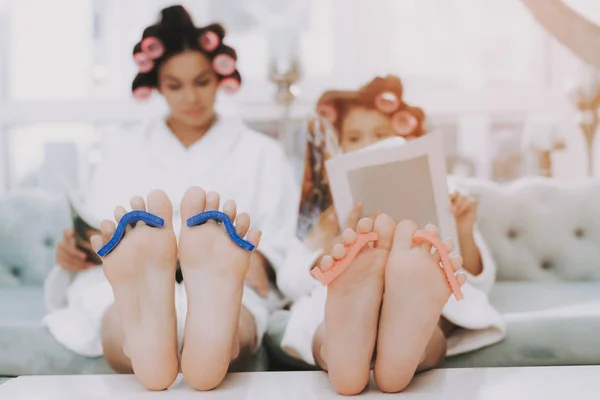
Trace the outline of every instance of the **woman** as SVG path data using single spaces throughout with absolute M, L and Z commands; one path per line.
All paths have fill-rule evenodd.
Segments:
M 104 160 L 96 172 L 87 201 L 88 210 L 100 219 L 120 219 L 127 211 L 121 206 L 130 203 L 132 209 L 146 210 L 165 219 L 165 229 L 154 229 L 139 223 L 103 261 L 103 269 L 86 264 L 68 232 L 56 250 L 58 264 L 46 281 L 47 302 L 50 312 L 44 321 L 58 341 L 75 352 L 92 357 L 103 355 L 114 370 L 121 373 L 135 373 L 146 388 L 160 391 L 171 385 L 180 369 L 191 386 L 201 390 L 212 389 L 220 383 L 232 363 L 241 364 L 259 348 L 267 323 L 269 308 L 266 297 L 269 291 L 268 272 L 279 268 L 285 255 L 285 237 L 291 235 L 294 210 L 289 207 L 294 191 L 292 174 L 284 155 L 275 141 L 215 112 L 214 105 L 218 89 L 233 91 L 240 85 L 241 78 L 236 68 L 236 51 L 222 43 L 226 32 L 218 25 L 196 28 L 187 12 L 180 5 L 163 9 L 160 21 L 145 30 L 141 42 L 134 47 L 134 59 L 140 68 L 132 87 L 135 98 L 145 99 L 155 90 L 165 98 L 170 110 L 169 114 L 108 148 Z M 262 230 L 262 238 L 257 252 L 239 253 L 222 229 L 210 223 L 192 229 L 184 225 L 188 217 L 206 210 L 219 209 L 220 198 L 237 199 L 223 204 L 223 210 L 235 223 L 240 236 L 245 236 L 250 224 L 249 214 L 237 214 L 238 209 L 250 213 L 255 230 L 248 231 L 248 240 L 256 244 Z M 112 221 L 103 221 L 101 234 L 92 238 L 92 245 L 96 251 L 110 238 L 116 226 Z M 245 274 L 256 289 L 244 284 Z
M 475 226 L 477 205 L 467 196 L 457 193 L 451 194 L 452 211 L 456 219 L 463 267 L 469 282 L 463 289 L 466 300 L 458 304 L 447 296 L 441 304 L 412 304 L 423 293 L 429 293 L 435 285 L 425 280 L 422 287 L 415 282 L 399 291 L 402 282 L 394 282 L 389 271 L 385 273 L 385 287 L 394 290 L 383 291 L 384 278 L 374 284 L 380 291 L 371 292 L 363 287 L 348 289 L 343 282 L 324 287 L 308 272 L 315 266 L 330 265 L 332 261 L 328 254 L 339 257 L 344 251 L 338 244 L 347 243 L 352 231 L 341 234 L 329 191 L 324 165 L 326 159 L 340 154 L 358 150 L 382 140 L 413 140 L 425 134 L 425 116 L 421 109 L 409 106 L 402 99 L 402 86 L 398 77 L 377 78 L 355 92 L 327 92 L 321 98 L 317 107 L 319 113 L 334 129 L 315 123 L 311 125 L 313 131 L 320 130 L 320 134 L 311 136 L 325 138 L 309 144 L 302 199 L 299 236 L 278 275 L 278 287 L 294 303 L 282 342 L 283 350 L 295 357 L 328 371 L 333 384 L 340 393 L 355 394 L 363 389 L 367 382 L 372 353 L 362 366 L 350 361 L 352 345 L 343 346 L 343 340 L 351 341 L 353 335 L 377 338 L 378 347 L 375 362 L 375 379 L 384 391 L 400 391 L 411 381 L 414 372 L 438 366 L 445 356 L 473 350 L 502 340 L 505 330 L 501 316 L 488 304 L 487 295 L 495 280 L 495 263 Z M 423 350 L 414 363 L 389 370 L 379 364 L 403 347 L 396 341 L 393 348 L 384 346 L 386 336 L 398 337 L 389 326 L 418 326 L 408 315 L 393 315 L 405 304 L 411 304 L 423 315 L 431 315 L 436 324 L 432 334 L 414 331 L 415 338 L 424 337 Z M 357 204 L 343 228 L 375 230 L 383 233 L 395 230 L 385 214 L 360 220 L 361 208 Z M 356 281 L 365 284 L 376 274 L 377 266 L 387 270 L 390 265 L 366 260 L 370 267 L 362 278 L 355 268 Z M 349 315 L 348 321 L 360 317 L 360 311 L 370 298 L 374 299 L 372 313 L 357 321 L 340 322 L 336 315 Z M 389 300 L 386 308 L 386 296 L 402 292 L 406 297 Z M 331 331 L 350 332 L 347 336 L 330 337 Z M 345 293 L 342 305 L 335 303 L 340 292 Z M 334 346 L 341 351 L 327 354 L 326 348 Z M 410 231 L 405 222 L 396 231 Z M 374 319 L 375 325 L 371 331 L 367 322 Z M 381 320 L 376 323 L 381 307 Z M 434 234 L 438 233 L 434 227 L 429 227 Z M 354 302 L 352 296 L 361 296 Z M 356 339 L 368 347 L 367 342 Z M 440 291 L 448 289 L 442 285 Z

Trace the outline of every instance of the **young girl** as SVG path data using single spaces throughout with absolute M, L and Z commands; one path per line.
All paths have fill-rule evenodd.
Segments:
M 336 219 L 324 169 L 325 160 L 338 154 L 360 149 L 386 138 L 402 137 L 406 140 L 414 140 L 426 133 L 423 111 L 402 102 L 402 85 L 398 78 L 390 76 L 377 78 L 356 92 L 327 92 L 320 99 L 317 110 L 335 129 L 338 137 L 331 137 L 326 125 L 312 123 L 313 140 L 309 147 L 305 180 L 313 182 L 304 185 L 298 236 L 278 276 L 278 285 L 281 291 L 294 302 L 282 343 L 283 351 L 308 363 L 328 370 L 331 381 L 338 392 L 346 394 L 357 394 L 367 385 L 375 341 L 378 347 L 375 359 L 375 379 L 383 391 L 398 392 L 410 382 L 415 372 L 438 366 L 445 357 L 477 349 L 497 342 L 505 336 L 504 324 L 499 314 L 489 305 L 487 294 L 493 285 L 495 277 L 495 264 L 481 236 L 475 228 L 476 204 L 468 197 L 459 193 L 451 193 L 452 211 L 456 219 L 462 264 L 467 276 L 467 284 L 462 288 L 466 299 L 459 303 L 449 296 L 448 288 L 412 271 L 413 266 L 432 262 L 428 257 L 412 258 L 404 251 L 411 248 L 410 236 L 418 228 L 406 220 L 396 225 L 385 213 L 361 220 L 361 206 L 357 205 L 345 223 L 340 224 Z M 340 259 L 345 252 L 344 246 L 353 243 L 355 229 L 362 232 L 377 231 L 384 240 L 373 249 L 364 249 L 345 273 L 327 287 L 323 287 L 309 272 L 315 265 L 328 269 L 333 261 L 327 254 Z M 437 227 L 426 227 L 431 233 L 437 235 Z M 340 234 L 340 227 L 350 229 Z M 453 244 L 446 240 L 446 245 L 451 249 Z
M 160 21 L 144 31 L 142 39 L 132 51 L 139 70 L 132 87 L 134 96 L 144 100 L 156 89 L 169 106 L 170 113 L 139 131 L 126 135 L 116 144 L 107 148 L 104 161 L 97 169 L 87 201 L 90 213 L 104 220 L 101 234 L 92 238 L 92 246 L 96 252 L 116 231 L 112 216 L 119 221 L 127 211 L 123 206 L 130 204 L 132 210 L 145 210 L 164 219 L 165 227 L 159 230 L 139 223 L 127 232 L 114 251 L 104 257 L 102 269 L 86 262 L 83 253 L 76 249 L 70 231 L 57 249 L 57 265 L 46 281 L 46 297 L 50 313 L 45 318 L 46 325 L 57 340 L 72 351 L 89 357 L 104 356 L 111 367 L 118 373 L 134 373 L 147 389 L 164 390 L 173 383 L 180 369 L 191 386 L 200 390 L 212 389 L 219 384 L 234 361 L 239 366 L 259 348 L 269 314 L 266 292 L 259 294 L 244 282 L 245 276 L 258 287 L 263 287 L 269 269 L 279 269 L 285 253 L 286 238 L 293 234 L 293 181 L 291 170 L 283 153 L 275 141 L 249 129 L 240 122 L 216 114 L 214 106 L 218 88 L 228 92 L 236 89 L 242 81 L 236 67 L 236 52 L 223 43 L 225 32 L 219 24 L 196 29 L 187 12 L 180 5 L 164 9 Z M 186 227 L 186 219 L 205 210 L 218 210 L 221 204 L 223 210 L 235 223 L 238 234 L 257 246 L 262 231 L 260 246 L 251 253 L 236 247 L 221 227 L 211 222 L 195 227 Z

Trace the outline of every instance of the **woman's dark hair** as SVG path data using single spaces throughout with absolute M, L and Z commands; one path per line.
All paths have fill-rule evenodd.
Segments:
M 171 57 L 187 50 L 194 50 L 200 52 L 207 57 L 212 64 L 220 84 L 226 91 L 234 91 L 241 83 L 241 77 L 236 67 L 237 55 L 234 49 L 224 44 L 225 30 L 220 24 L 213 24 L 199 28 L 195 26 L 190 15 L 183 6 L 170 6 L 162 10 L 159 22 L 145 29 L 142 35 L 141 41 L 134 46 L 133 55 L 135 61 L 139 67 L 139 71 L 132 83 L 132 92 L 142 93 L 140 97 L 146 97 L 152 89 L 158 87 L 158 72 L 162 64 Z

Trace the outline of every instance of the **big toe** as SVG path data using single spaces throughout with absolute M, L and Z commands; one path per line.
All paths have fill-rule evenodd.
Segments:
M 182 199 L 181 206 L 181 214 L 182 222 L 185 224 L 188 219 L 196 215 L 205 211 L 206 203 L 206 194 L 205 190 L 197 186 L 193 186 L 188 189 L 184 195 Z
M 172 205 L 168 197 L 164 191 L 160 190 L 153 190 L 148 196 L 147 200 L 148 212 L 157 216 L 163 219 L 165 227 L 172 227 L 172 220 L 173 212 Z
M 417 224 L 410 220 L 402 220 L 395 228 L 393 243 L 393 249 L 408 250 L 413 247 L 413 239 L 414 235 L 418 228 Z

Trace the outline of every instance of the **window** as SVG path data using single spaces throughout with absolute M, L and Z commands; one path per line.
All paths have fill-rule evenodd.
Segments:
M 281 116 L 280 109 L 274 107 L 275 87 L 269 76 L 271 58 L 278 50 L 298 53 L 301 63 L 300 95 L 294 104 L 294 116 L 305 116 L 323 90 L 331 88 L 355 88 L 377 74 L 397 74 L 403 78 L 407 100 L 425 108 L 430 115 L 458 115 L 465 112 L 496 113 L 524 112 L 531 110 L 554 112 L 564 106 L 564 85 L 577 63 L 573 56 L 546 34 L 519 0 L 310 0 L 305 11 L 289 13 L 295 18 L 283 27 L 297 26 L 299 32 L 269 31 L 245 7 L 263 3 L 271 7 L 296 7 L 305 0 L 186 0 L 185 5 L 198 25 L 216 21 L 223 22 L 228 32 L 227 40 L 240 54 L 239 66 L 245 82 L 240 93 L 232 98 L 220 97 L 219 108 L 232 108 L 248 119 L 278 120 Z M 72 161 L 74 169 L 82 168 L 87 159 L 82 153 L 102 139 L 96 127 L 98 123 L 119 124 L 130 120 L 129 115 L 145 119 L 155 116 L 164 106 L 159 99 L 143 111 L 131 100 L 130 86 L 136 70 L 131 55 L 134 44 L 139 41 L 143 29 L 158 19 L 160 9 L 177 2 L 161 0 L 0 0 L 0 117 L 0 191 L 31 173 L 43 162 L 42 150 L 53 142 L 70 141 L 80 154 Z M 588 0 L 568 0 L 570 5 L 599 21 L 598 7 L 590 9 Z M 15 118 L 10 112 L 20 111 L 21 118 Z M 95 113 L 102 118 L 85 117 Z

